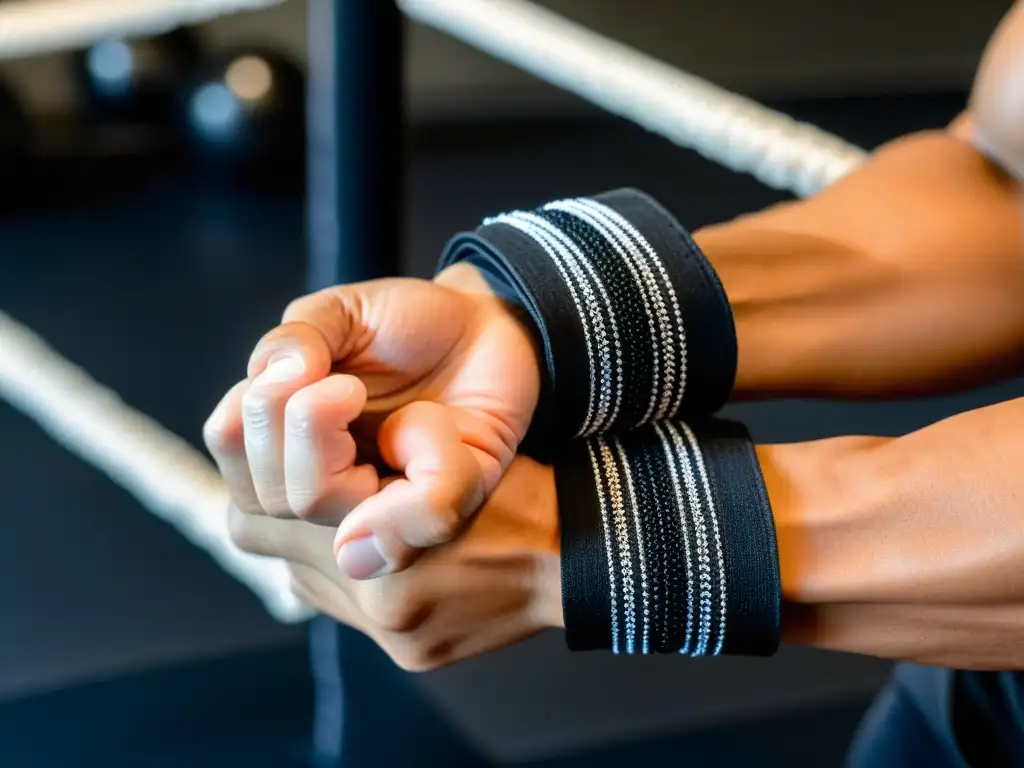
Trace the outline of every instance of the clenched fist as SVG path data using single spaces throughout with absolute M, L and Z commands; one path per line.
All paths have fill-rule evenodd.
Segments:
M 266 335 L 251 354 L 247 378 L 228 391 L 207 422 L 203 434 L 240 514 L 298 518 L 339 527 L 334 540 L 335 557 L 350 578 L 365 579 L 406 569 L 423 549 L 451 540 L 496 487 L 527 430 L 539 397 L 540 375 L 537 354 L 529 334 L 473 267 L 461 264 L 446 271 L 435 280 L 387 279 L 328 289 L 294 301 L 284 314 L 283 324 Z

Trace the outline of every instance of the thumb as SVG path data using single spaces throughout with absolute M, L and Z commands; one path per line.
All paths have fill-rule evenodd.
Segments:
M 467 519 L 485 500 L 485 484 L 481 467 L 471 448 L 462 442 L 453 410 L 435 403 L 416 402 L 398 410 L 383 423 L 378 439 L 382 457 L 393 468 L 403 473 L 402 477 L 392 480 L 378 493 L 361 503 L 342 523 L 335 539 L 335 552 L 340 567 L 351 578 L 366 579 L 400 571 L 410 566 L 423 549 L 448 542 L 460 533 Z
M 251 380 L 264 371 L 270 363 L 281 357 L 298 357 L 302 362 L 304 375 L 294 382 L 292 389 L 297 390 L 302 386 L 321 379 L 330 373 L 332 362 L 332 353 L 322 333 L 312 325 L 301 322 L 290 322 L 274 328 L 262 337 L 251 354 L 248 364 L 248 375 Z
M 330 287 L 295 299 L 286 308 L 282 317 L 282 326 L 298 324 L 310 327 L 318 333 L 332 361 L 341 361 L 351 354 L 365 332 L 368 321 L 368 314 L 372 316 L 376 301 L 394 281 L 385 279 L 375 281 Z

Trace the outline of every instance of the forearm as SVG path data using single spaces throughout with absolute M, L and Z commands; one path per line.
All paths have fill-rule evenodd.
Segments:
M 1018 370 L 1024 342 L 1024 232 L 1020 190 L 974 148 L 948 131 L 909 136 L 879 151 L 863 167 L 810 200 L 782 205 L 689 235 L 659 204 L 633 189 L 491 217 L 474 232 L 456 236 L 446 250 L 441 265 L 484 264 L 528 315 L 546 385 L 541 410 L 559 438 L 619 429 L 666 418 L 700 419 L 717 410 L 727 400 L 779 396 L 887 396 L 942 392 L 986 382 Z
M 734 309 L 739 343 L 739 367 L 734 397 L 747 398 L 781 394 L 813 394 L 851 396 L 929 393 L 982 383 L 1018 367 L 1022 338 L 1021 271 L 1024 260 L 1024 225 L 1021 220 L 1024 174 L 1024 94 L 1020 87 L 1024 64 L 1024 3 L 1018 1 L 1008 12 L 987 47 L 972 88 L 969 109 L 944 132 L 916 135 L 892 143 L 835 186 L 807 201 L 779 207 L 698 233 L 697 238 L 721 276 Z
M 791 643 L 962 668 L 1024 669 L 1021 641 L 1024 622 L 1024 549 L 1022 454 L 1019 436 L 1024 420 L 1024 399 L 960 415 L 899 439 L 843 438 L 802 444 L 759 447 L 758 454 L 776 524 L 783 599 L 783 637 Z
M 742 399 L 792 395 L 854 396 L 909 395 L 955 389 L 982 383 L 1018 369 L 1024 336 L 1024 233 L 1019 189 L 970 146 L 945 131 L 905 137 L 878 152 L 865 166 L 814 198 L 773 208 L 697 232 L 695 238 L 721 278 L 733 312 L 738 344 L 738 368 L 733 398 Z

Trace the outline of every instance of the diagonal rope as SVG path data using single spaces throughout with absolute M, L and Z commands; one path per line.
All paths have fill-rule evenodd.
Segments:
M 66 52 L 89 46 L 108 38 L 148 36 L 164 33 L 176 27 L 208 21 L 216 17 L 278 4 L 284 0 L 11 0 L 0 4 L 0 60 Z
M 285 623 L 306 619 L 311 614 L 290 592 L 288 570 L 282 561 L 245 554 L 231 543 L 227 520 L 228 495 L 215 468 L 200 452 L 147 416 L 127 406 L 115 392 L 102 385 L 50 348 L 41 338 L 0 311 L 0 397 L 33 420 L 62 446 L 99 470 L 135 497 L 143 507 L 170 524 L 189 540 L 210 554 L 223 569 L 248 586 L 261 600 L 272 615 Z
M 750 174 L 769 186 L 806 196 L 828 185 L 865 160 L 865 151 L 809 124 L 801 122 L 675 68 L 525 0 L 398 0 L 399 5 L 409 17 L 435 28 L 664 137 L 734 171 Z

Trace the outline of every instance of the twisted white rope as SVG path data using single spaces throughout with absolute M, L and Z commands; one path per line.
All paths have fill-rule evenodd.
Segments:
M 787 116 L 679 70 L 524 0 L 397 0 L 407 16 L 442 31 L 607 110 L 632 121 L 737 172 L 748 173 L 769 186 L 807 196 L 832 183 L 865 159 L 865 151 L 809 124 L 797 122 Z
M 108 38 L 156 35 L 180 26 L 207 21 L 218 16 L 274 5 L 284 0 L 11 0 L 0 4 L 0 60 L 70 51 L 91 45 Z
M 214 557 L 223 569 L 248 586 L 263 602 L 269 613 L 282 622 L 296 622 L 308 618 L 311 612 L 290 592 L 288 571 L 282 561 L 249 555 L 234 547 L 227 530 L 227 493 L 216 470 L 198 451 L 147 416 L 128 407 L 115 392 L 101 385 L 46 345 L 42 339 L 0 311 L 0 396 L 42 426 L 56 441 L 130 492 L 140 504 L 175 527 L 181 534 Z
M 449 34 L 667 138 L 733 170 L 750 174 L 770 186 L 807 196 L 832 182 L 863 160 L 864 151 L 813 126 L 805 124 L 676 69 L 525 0 L 397 0 L 406 15 Z M 283 0 L 13 0 L 0 5 L 0 60 L 70 50 L 108 38 L 150 35 L 232 13 L 274 5 Z
M 448 33 L 736 171 L 749 173 L 769 185 L 806 196 L 831 183 L 863 161 L 866 153 L 840 139 L 680 71 L 522 0 L 397 0 L 408 16 Z M 277 619 L 288 622 L 304 620 L 311 614 L 290 592 L 286 567 L 279 561 L 247 555 L 232 545 L 227 530 L 227 493 L 216 471 L 203 455 L 148 417 L 126 406 L 115 393 L 99 384 L 18 323 L 0 311 L 0 395 L 31 418 L 61 444 L 133 494 L 140 503 L 213 556 L 225 570 L 250 587 Z M 274 4 L 279 0 L 18 0 L 0 5 L 0 59 L 73 49 L 107 38 L 153 34 L 225 13 Z

